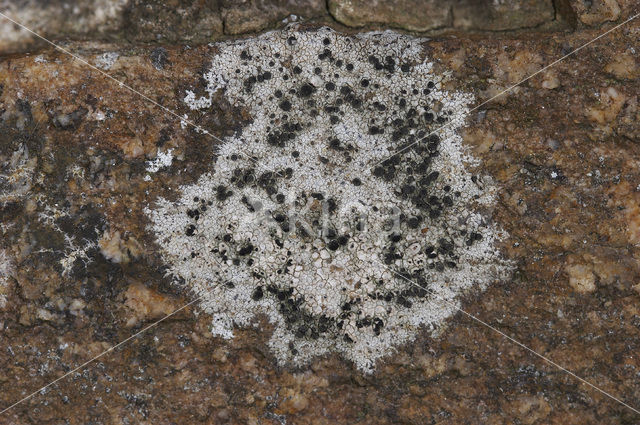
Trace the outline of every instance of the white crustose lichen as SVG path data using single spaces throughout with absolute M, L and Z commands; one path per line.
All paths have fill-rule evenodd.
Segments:
M 0 249 L 0 310 L 6 309 L 7 305 L 7 300 L 9 288 L 9 278 L 14 274 L 15 270 L 12 259 L 7 255 L 6 251 Z
M 472 287 L 480 288 L 505 275 L 509 268 L 494 245 L 504 234 L 478 210 L 494 201 L 495 189 L 490 179 L 472 175 L 464 166 L 475 162 L 464 150 L 457 132 L 467 116 L 471 95 L 445 91 L 431 63 L 423 57 L 422 40 L 390 32 L 343 36 L 327 28 L 305 32 L 294 27 L 246 40 L 220 44 L 205 77 L 208 84 L 200 97 L 190 90 L 184 98 L 190 109 L 214 108 L 213 95 L 220 90 L 232 105 L 247 109 L 252 120 L 221 144 L 215 165 L 194 184 L 181 187 L 178 202 L 160 199 L 146 211 L 170 272 L 202 298 L 201 308 L 213 316 L 213 334 L 233 338 L 233 328 L 249 325 L 262 314 L 275 325 L 269 345 L 280 364 L 302 365 L 317 355 L 339 352 L 366 373 L 373 370 L 377 359 L 392 352 L 394 347 L 412 341 L 421 328 L 435 333 L 456 310 L 458 296 Z M 392 153 L 413 143 L 412 147 L 386 160 Z

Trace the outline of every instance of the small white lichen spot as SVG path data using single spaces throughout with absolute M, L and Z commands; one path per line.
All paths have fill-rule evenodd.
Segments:
M 96 57 L 95 61 L 95 65 L 99 68 L 104 70 L 108 70 L 114 65 L 116 61 L 119 57 L 119 53 L 115 52 L 106 52 Z
M 380 357 L 393 353 L 394 347 L 411 342 L 421 329 L 436 334 L 459 305 L 458 296 L 472 288 L 481 289 L 506 275 L 510 267 L 494 246 L 505 234 L 478 211 L 494 202 L 496 188 L 490 178 L 472 175 L 464 166 L 476 162 L 464 149 L 457 131 L 464 123 L 472 97 L 468 94 L 445 91 L 421 47 L 425 40 L 387 32 L 348 37 L 327 29 L 300 32 L 294 27 L 247 40 L 218 44 L 219 50 L 205 76 L 209 96 L 219 90 L 235 106 L 247 110 L 252 120 L 221 144 L 215 165 L 194 184 L 182 187 L 177 202 L 160 199 L 146 211 L 171 274 L 202 297 L 201 308 L 213 316 L 212 333 L 231 339 L 235 327 L 250 326 L 262 314 L 275 325 L 268 345 L 281 364 L 303 365 L 316 356 L 337 351 L 363 371 L 371 372 Z M 209 107 L 209 98 L 196 100 L 192 90 L 184 97 L 190 108 Z M 393 152 L 412 145 L 388 160 Z
M 168 149 L 166 152 L 158 151 L 155 159 L 146 162 L 146 171 L 151 172 L 149 173 L 154 173 L 158 171 L 162 168 L 171 166 L 173 159 L 172 153 L 173 149 Z
M 6 309 L 7 303 L 7 298 L 9 287 L 9 280 L 10 276 L 14 273 L 14 266 L 12 261 L 4 250 L 0 250 L 0 310 Z
M 30 157 L 27 146 L 22 145 L 8 157 L 0 156 L 0 205 L 12 201 L 18 201 L 28 194 L 32 186 L 37 162 L 37 156 Z

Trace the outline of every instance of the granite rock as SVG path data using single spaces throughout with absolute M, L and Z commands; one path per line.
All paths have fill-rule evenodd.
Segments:
M 537 0 L 519 0 L 491 1 L 463 0 L 452 3 L 453 23 L 454 28 L 465 30 L 476 30 L 503 31 L 537 27 L 552 22 L 555 18 L 554 3 L 550 0 L 543 1 Z
M 223 0 L 221 8 L 222 19 L 224 20 L 225 33 L 230 34 L 239 34 L 260 31 L 281 21 L 294 22 L 301 19 L 308 19 L 326 15 L 326 9 L 324 0 L 303 0 L 294 2 L 286 0 Z
M 122 14 L 129 0 L 108 1 L 104 0 L 89 3 L 77 0 L 67 1 L 59 1 L 23 0 L 18 1 L 4 0 L 0 4 L 0 9 L 3 13 L 32 30 L 46 37 L 56 38 L 65 35 L 75 39 L 88 37 L 99 38 L 122 27 Z M 0 53 L 5 52 L 23 51 L 30 48 L 35 44 L 42 45 L 42 41 L 26 30 L 3 18 L 0 18 Z
M 219 143 L 178 119 L 188 112 L 194 123 L 223 139 L 251 121 L 251 115 L 218 93 L 207 111 L 191 111 L 183 100 L 188 89 L 203 97 L 207 85 L 201 79 L 217 48 L 213 45 L 139 45 L 76 40 L 66 47 L 178 114 L 177 118 L 56 50 L 45 49 L 33 54 L 16 54 L 0 58 L 0 368 L 0 410 L 16 402 L 195 298 L 183 285 L 169 278 L 143 209 L 159 197 L 176 201 L 179 187 L 195 183 L 216 161 Z M 514 278 L 464 296 L 461 308 L 635 407 L 639 399 L 640 293 L 640 174 L 638 85 L 634 46 L 638 44 L 638 22 L 632 22 L 473 112 L 461 133 L 465 144 L 478 160 L 478 173 L 490 175 L 499 187 L 498 203 L 485 213 L 511 235 L 501 246 L 504 257 L 515 264 Z M 211 336 L 211 317 L 191 305 L 1 415 L 0 424 L 106 423 L 351 424 L 475 423 L 590 424 L 637 423 L 638 415 L 460 313 L 452 318 L 439 335 L 422 334 L 381 363 L 374 374 L 365 375 L 336 354 L 317 358 L 306 367 L 279 366 L 267 346 L 273 326 L 263 317 L 228 340 Z M 438 69 L 450 72 L 446 89 L 473 93 L 479 104 L 602 32 L 584 27 L 607 25 L 610 14 L 604 9 L 593 21 L 581 19 L 576 32 L 460 36 L 426 41 L 424 47 Z M 616 22 L 629 15 L 625 5 Z
M 420 32 L 450 26 L 451 22 L 452 6 L 447 2 L 442 2 L 435 0 L 424 1 L 420 0 L 403 0 L 399 1 L 385 0 L 368 1 L 364 0 L 351 0 L 347 1 L 337 0 L 329 0 L 328 4 L 330 13 L 339 22 L 350 27 L 362 27 L 368 24 L 379 24 L 402 28 L 407 30 Z

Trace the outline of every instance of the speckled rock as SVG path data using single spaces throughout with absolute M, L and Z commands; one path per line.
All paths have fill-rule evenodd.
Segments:
M 325 15 L 326 11 L 325 2 L 322 0 L 301 0 L 292 2 L 287 0 L 222 0 L 221 10 L 225 28 L 225 32 L 229 34 L 238 34 L 259 31 L 282 20 L 289 22 L 294 22 L 301 19 L 307 19 Z
M 535 27 L 550 23 L 554 20 L 555 16 L 554 6 L 551 0 L 542 1 L 538 0 L 517 0 L 495 1 L 462 0 L 452 4 L 453 26 L 460 29 L 469 30 L 478 30 L 501 31 Z
M 398 27 L 414 31 L 425 31 L 450 26 L 451 20 L 451 4 L 432 0 L 427 1 L 419 0 L 403 0 L 399 1 L 385 0 L 368 1 L 364 0 L 328 0 L 329 11 L 337 21 L 348 26 L 359 27 L 369 24 L 381 24 Z
M 204 43 L 220 37 L 223 32 L 223 22 L 220 13 L 220 0 L 193 0 L 183 1 L 171 0 L 167 1 L 161 0 L 127 0 L 128 4 L 122 16 L 124 35 L 126 39 L 140 41 L 177 42 L 191 42 Z
M 129 0 L 102 0 L 89 3 L 78 0 L 64 1 L 19 0 L 21 1 L 3 0 L 0 3 L 0 10 L 4 14 L 21 23 L 28 28 L 45 36 L 59 36 L 65 34 L 75 38 L 91 36 L 98 38 L 108 32 L 112 32 L 119 29 L 122 24 L 122 14 Z M 23 50 L 34 44 L 42 45 L 42 41 L 38 40 L 34 35 L 1 17 L 0 18 L 0 53 L 18 51 Z
M 142 329 L 163 313 L 194 300 L 188 289 L 165 276 L 167 271 L 143 210 L 158 196 L 177 202 L 179 187 L 193 184 L 215 163 L 220 144 L 59 52 L 47 49 L 31 55 L 14 55 L 0 61 L 0 369 L 0 410 L 6 407 Z M 638 23 L 633 22 L 472 113 L 461 132 L 466 147 L 481 161 L 477 171 L 492 176 L 499 188 L 498 204 L 485 213 L 511 235 L 501 246 L 502 255 L 516 264 L 513 278 L 462 298 L 462 308 L 637 408 L 640 335 L 640 175 L 638 86 L 633 59 L 639 40 Z M 366 375 L 336 354 L 319 357 L 304 367 L 280 366 L 267 345 L 273 326 L 262 316 L 227 341 L 211 335 L 211 317 L 191 306 L 1 415 L 0 424 L 152 423 L 157 424 L 366 424 L 463 423 L 598 424 L 613 425 L 638 423 L 636 414 L 459 313 L 439 335 L 419 334 L 416 340 L 400 347 L 372 374 Z M 248 111 L 215 94 L 208 111 L 191 111 L 183 100 L 190 89 L 199 97 L 206 95 L 204 73 L 218 49 L 211 45 L 136 46 L 98 43 L 69 43 L 67 47 L 144 93 L 219 137 L 229 137 L 252 120 Z M 479 103 L 602 32 L 583 28 L 571 33 L 443 38 L 424 42 L 428 57 L 451 74 L 447 89 L 473 93 Z
M 610 21 L 617 21 L 622 16 L 622 6 L 626 6 L 625 9 L 630 9 L 634 3 L 634 1 L 622 0 L 597 0 L 589 2 L 585 2 L 580 0 L 575 0 L 570 2 L 573 9 L 580 23 L 587 26 L 595 26 Z

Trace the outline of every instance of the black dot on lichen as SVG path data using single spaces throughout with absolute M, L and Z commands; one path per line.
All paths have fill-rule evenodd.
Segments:
M 262 286 L 256 287 L 252 295 L 252 299 L 255 301 L 258 301 L 263 298 L 264 294 Z
M 312 95 L 314 93 L 315 89 L 314 87 L 309 84 L 305 84 L 303 85 L 302 85 L 299 91 L 300 98 L 301 97 L 308 97 Z
M 279 105 L 279 106 L 283 111 L 287 111 L 287 112 L 291 110 L 292 106 L 291 102 L 288 100 L 283 100 Z

